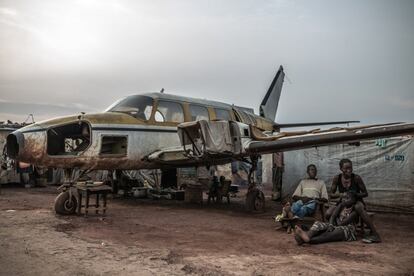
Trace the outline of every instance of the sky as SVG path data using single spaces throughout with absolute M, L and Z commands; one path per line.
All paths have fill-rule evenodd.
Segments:
M 100 112 L 116 100 L 127 95 L 158 91 L 164 88 L 166 93 L 214 100 L 254 108 L 256 112 L 279 66 L 284 65 L 286 76 L 276 120 L 280 123 L 289 123 L 334 120 L 360 120 L 364 123 L 414 121 L 414 1 L 352 0 L 347 1 L 231 0 L 154 0 L 148 1 L 122 0 L 0 0 L 0 121 L 8 119 L 22 123 L 30 113 L 38 120 L 84 112 Z

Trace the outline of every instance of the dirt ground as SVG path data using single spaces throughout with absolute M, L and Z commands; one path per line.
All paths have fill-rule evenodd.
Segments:
M 270 219 L 281 207 L 267 200 L 268 210 L 265 214 L 246 214 L 243 208 L 243 199 L 233 199 L 231 204 L 195 206 L 182 202 L 162 200 L 110 199 L 107 217 L 92 216 L 85 218 L 81 216 L 57 216 L 52 209 L 54 198 L 57 194 L 56 187 L 26 189 L 13 186 L 2 186 L 0 197 L 0 275 L 192 275 L 307 275 L 322 274 L 413 275 L 414 271 L 414 216 L 383 214 L 376 214 L 375 220 L 383 239 L 384 243 L 367 245 L 359 241 L 297 247 L 292 235 L 274 229 L 277 225 Z

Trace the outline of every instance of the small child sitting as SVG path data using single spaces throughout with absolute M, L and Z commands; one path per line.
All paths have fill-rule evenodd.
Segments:
M 290 234 L 292 231 L 293 226 L 294 228 L 293 222 L 295 218 L 296 218 L 291 210 L 291 204 L 290 199 L 286 199 L 282 201 L 283 208 L 282 209 L 282 214 L 280 214 L 275 217 L 275 221 L 280 222 L 282 226 L 282 227 L 287 229 L 287 233 Z

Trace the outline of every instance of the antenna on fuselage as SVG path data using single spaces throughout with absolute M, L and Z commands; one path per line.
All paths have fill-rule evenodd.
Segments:
M 164 89 L 163 87 L 160 91 L 160 93 L 164 93 Z

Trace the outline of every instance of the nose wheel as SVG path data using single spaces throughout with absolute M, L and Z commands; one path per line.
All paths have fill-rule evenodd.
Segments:
M 71 215 L 76 213 L 77 203 L 78 205 L 77 198 L 73 195 L 72 195 L 70 191 L 64 191 L 57 196 L 55 200 L 54 208 L 56 213 L 62 215 Z
M 74 169 L 64 169 L 64 181 L 62 185 L 58 189 L 61 193 L 56 197 L 54 207 L 56 213 L 62 215 L 72 215 L 76 213 L 78 205 L 78 198 L 74 195 L 72 191 L 74 183 L 79 179 L 89 172 L 89 170 L 81 171 L 79 175 L 75 176 Z

